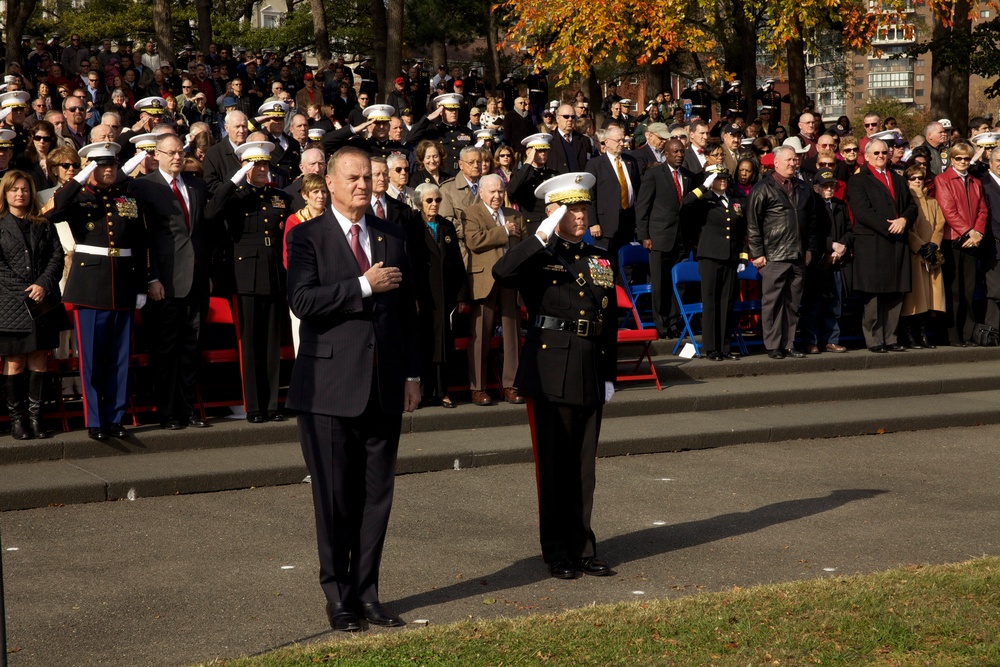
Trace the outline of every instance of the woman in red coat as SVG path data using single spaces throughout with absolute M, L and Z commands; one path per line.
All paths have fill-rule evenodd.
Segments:
M 986 229 L 987 211 L 980 181 L 968 172 L 975 149 L 968 143 L 960 142 L 949 149 L 949 167 L 934 179 L 936 199 L 944 216 L 946 225 L 941 249 L 945 260 L 943 268 L 946 295 L 949 343 L 953 346 L 962 347 L 973 346 L 972 337 L 976 322 L 972 307 L 976 275 L 976 257 Z

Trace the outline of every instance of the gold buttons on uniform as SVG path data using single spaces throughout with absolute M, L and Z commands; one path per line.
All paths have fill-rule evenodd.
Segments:
M 546 344 L 542 344 L 541 348 L 543 349 L 547 349 L 547 345 Z
M 585 292 L 584 291 L 580 291 L 578 295 L 582 297 L 585 296 Z
M 575 260 L 579 260 L 580 258 L 580 256 L 579 255 L 575 255 L 574 258 Z
M 582 316 L 586 314 L 586 312 L 585 310 L 581 310 L 580 313 L 581 317 Z
M 552 283 L 553 285 L 557 285 L 558 283 L 558 281 L 557 280 L 553 280 Z

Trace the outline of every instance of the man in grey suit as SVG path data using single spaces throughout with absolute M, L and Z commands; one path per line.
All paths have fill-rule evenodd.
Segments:
M 401 626 L 405 622 L 380 604 L 378 586 L 381 557 L 391 506 L 402 413 L 414 411 L 420 402 L 420 350 L 414 288 L 402 229 L 366 214 L 371 195 L 371 168 L 368 155 L 357 148 L 343 148 L 330 157 L 326 179 L 333 205 L 324 215 L 294 227 L 288 235 L 288 302 L 293 313 L 300 318 L 300 345 L 290 381 L 286 406 L 298 411 L 298 427 L 302 450 L 312 480 L 320 569 L 320 582 L 326 596 L 328 620 L 333 629 L 352 633 L 361 630 L 361 618 L 374 625 Z
M 202 427 L 207 425 L 194 411 L 197 376 L 197 351 L 202 313 L 207 310 L 209 256 L 206 223 L 202 215 L 208 198 L 205 182 L 194 176 L 181 173 L 184 159 L 183 143 L 175 134 L 163 134 L 157 140 L 155 156 L 159 169 L 136 180 L 133 186 L 135 195 L 143 204 L 149 236 L 149 301 L 142 312 L 152 338 L 150 346 L 152 363 L 156 380 L 156 405 L 162 428 L 179 429 L 187 425 Z
M 247 116 L 239 111 L 230 111 L 225 118 L 225 128 L 228 136 L 209 148 L 206 154 L 204 164 L 204 176 L 209 192 L 214 193 L 218 187 L 233 176 L 242 166 L 241 160 L 236 156 L 235 149 L 245 142 L 249 133 Z

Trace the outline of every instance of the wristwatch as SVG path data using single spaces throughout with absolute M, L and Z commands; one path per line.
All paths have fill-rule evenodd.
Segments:
M 420 383 L 422 379 L 418 376 L 414 377 L 407 377 L 404 379 L 408 382 L 413 382 Z

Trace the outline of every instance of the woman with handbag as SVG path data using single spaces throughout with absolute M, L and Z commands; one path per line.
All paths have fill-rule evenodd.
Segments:
M 909 241 L 912 272 L 911 291 L 904 296 L 901 313 L 900 330 L 902 334 L 909 332 L 910 348 L 935 348 L 927 336 L 928 321 L 935 315 L 946 311 L 945 287 L 942 270 L 943 256 L 940 249 L 944 235 L 946 223 L 937 201 L 928 195 L 926 184 L 927 170 L 921 164 L 914 164 L 907 168 L 904 173 L 909 189 L 918 208 L 918 216 L 909 233 Z
M 60 302 L 59 282 L 63 271 L 63 250 L 53 225 L 40 215 L 33 182 L 25 172 L 15 170 L 7 173 L 0 181 L 0 354 L 5 359 L 3 369 L 12 436 L 19 440 L 48 437 L 41 424 L 44 379 L 49 351 L 59 346 L 59 332 L 70 328 L 68 317 Z

